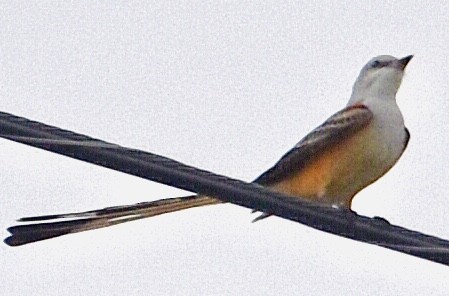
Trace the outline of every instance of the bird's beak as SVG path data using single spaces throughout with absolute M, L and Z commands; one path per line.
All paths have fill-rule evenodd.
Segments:
M 408 55 L 410 56 L 407 56 L 398 60 L 398 65 L 401 70 L 404 70 L 407 65 L 413 57 L 413 55 Z

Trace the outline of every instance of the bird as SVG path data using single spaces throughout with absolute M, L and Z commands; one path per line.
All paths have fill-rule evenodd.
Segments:
M 381 55 L 371 59 L 361 70 L 353 86 L 351 95 L 347 105 L 305 136 L 273 166 L 252 182 L 276 192 L 283 193 L 292 197 L 305 199 L 327 206 L 350 209 L 353 198 L 357 193 L 377 180 L 390 170 L 397 162 L 407 147 L 411 135 L 404 124 L 403 116 L 396 102 L 396 95 L 402 81 L 406 67 L 414 55 L 409 55 L 399 59 L 389 55 Z M 4 240 L 9 246 L 17 246 L 48 239 L 68 234 L 91 230 L 158 215 L 191 208 L 222 203 L 219 199 L 203 195 L 192 195 L 180 197 L 170 198 L 130 205 L 110 207 L 91 211 L 21 218 L 18 222 L 29 222 L 7 228 L 12 235 Z M 271 213 L 264 213 L 253 221 L 268 217 Z

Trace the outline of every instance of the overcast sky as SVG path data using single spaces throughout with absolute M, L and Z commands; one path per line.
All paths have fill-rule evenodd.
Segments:
M 383 178 L 356 196 L 353 209 L 363 215 L 384 217 L 394 224 L 449 239 L 448 173 L 449 93 L 448 43 L 449 4 L 424 1 L 385 1 L 360 4 L 353 1 L 281 2 L 215 1 L 211 3 L 191 1 L 160 1 L 153 3 L 93 1 L 72 4 L 45 1 L 7 2 L 0 3 L 0 110 L 123 145 L 163 155 L 203 169 L 249 181 L 271 166 L 304 135 L 346 104 L 354 81 L 363 65 L 373 56 L 386 53 L 399 57 L 414 54 L 397 98 L 412 137 L 407 150 L 396 166 Z M 76 234 L 16 248 L 1 244 L 0 287 L 10 295 L 416 295 L 446 295 L 449 290 L 449 267 L 371 245 L 355 242 L 275 217 L 253 224 L 250 210 L 232 205 L 218 205 L 184 211 L 104 229 Z M 182 191 L 40 150 L 0 139 L 0 225 L 2 238 L 7 236 L 6 228 L 23 216 L 87 210 L 183 195 Z

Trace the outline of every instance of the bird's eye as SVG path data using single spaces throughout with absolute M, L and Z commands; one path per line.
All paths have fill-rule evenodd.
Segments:
M 371 63 L 371 68 L 378 68 L 382 67 L 382 63 L 380 61 L 376 60 Z

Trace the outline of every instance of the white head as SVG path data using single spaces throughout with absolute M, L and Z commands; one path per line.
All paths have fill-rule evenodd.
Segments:
M 408 63 L 413 57 L 413 54 L 400 59 L 387 55 L 381 55 L 370 60 L 362 69 L 353 87 L 353 91 L 351 96 L 350 103 L 354 103 L 371 98 L 383 98 L 387 99 L 390 98 L 394 99 L 399 88 L 403 77 L 405 68 Z

